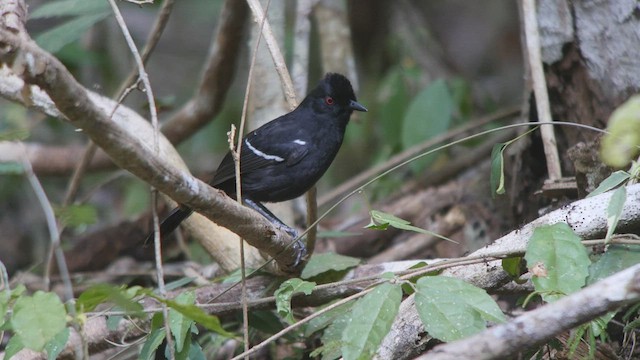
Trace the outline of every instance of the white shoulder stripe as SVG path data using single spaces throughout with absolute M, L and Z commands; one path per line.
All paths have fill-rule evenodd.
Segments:
M 293 142 L 299 145 L 306 145 L 306 141 L 298 139 L 294 140 Z
M 245 139 L 245 143 L 247 146 L 254 154 L 267 160 L 273 160 L 279 162 L 285 161 L 283 160 L 285 159 L 276 155 L 270 155 L 263 152 L 257 149 L 249 143 L 248 139 Z

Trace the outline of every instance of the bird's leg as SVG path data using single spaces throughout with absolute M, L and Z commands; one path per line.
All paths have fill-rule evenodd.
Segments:
M 294 265 L 294 267 L 298 265 L 303 257 L 307 254 L 306 247 L 298 238 L 298 234 L 296 230 L 283 223 L 280 219 L 278 219 L 275 215 L 259 202 L 252 200 L 248 198 L 242 198 L 243 202 L 249 207 L 258 212 L 270 222 L 286 232 L 293 238 L 296 240 L 293 246 L 297 253 L 297 256 Z

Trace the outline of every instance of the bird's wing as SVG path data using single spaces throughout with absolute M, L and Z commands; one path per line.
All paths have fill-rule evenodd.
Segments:
M 266 126 L 272 124 L 270 123 L 255 131 L 250 133 L 243 139 L 242 148 L 240 159 L 241 167 L 241 174 L 249 173 L 258 169 L 282 163 L 288 166 L 293 166 L 302 160 L 308 153 L 308 145 L 307 141 L 297 136 L 297 131 L 289 126 L 286 122 L 280 122 L 279 126 Z M 214 178 L 211 182 L 213 186 L 235 177 L 235 165 L 232 157 L 229 152 L 222 161 L 216 172 Z

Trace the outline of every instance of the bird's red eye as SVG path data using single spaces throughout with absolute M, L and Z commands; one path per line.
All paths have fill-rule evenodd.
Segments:
M 325 99 L 325 103 L 328 105 L 333 105 L 334 103 L 334 99 L 332 97 L 328 96 Z

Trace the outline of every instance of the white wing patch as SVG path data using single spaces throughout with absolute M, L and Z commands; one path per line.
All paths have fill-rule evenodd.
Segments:
M 248 139 L 245 139 L 245 143 L 247 146 L 254 154 L 267 160 L 273 160 L 279 162 L 285 161 L 284 160 L 284 158 L 274 155 L 267 154 L 257 149 L 249 143 Z
M 306 141 L 300 140 L 301 139 L 297 139 L 293 141 L 295 143 L 299 145 L 306 145 Z

